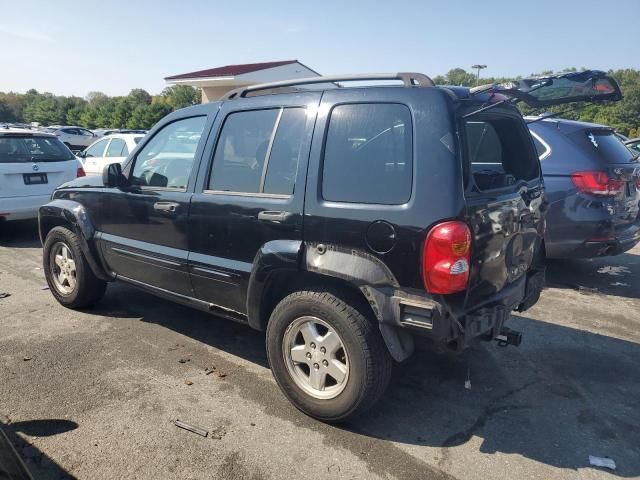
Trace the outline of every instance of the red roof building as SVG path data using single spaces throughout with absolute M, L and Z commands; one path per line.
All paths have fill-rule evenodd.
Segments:
M 175 85 L 184 84 L 202 89 L 202 102 L 204 103 L 218 99 L 230 90 L 240 87 L 261 83 L 301 78 L 320 76 L 318 72 L 311 69 L 297 60 L 279 61 L 248 64 L 229 65 L 165 77 L 167 83 Z

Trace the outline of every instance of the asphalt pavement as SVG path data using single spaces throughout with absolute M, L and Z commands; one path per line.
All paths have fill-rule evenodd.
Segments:
M 0 292 L 11 295 L 0 299 L 0 424 L 22 456 L 35 478 L 248 479 L 255 480 L 278 479 L 569 479 L 640 478 L 640 247 L 620 256 L 600 259 L 551 262 L 547 273 L 549 287 L 536 307 L 511 319 L 510 327 L 524 332 L 521 347 L 500 347 L 493 343 L 479 343 L 460 357 L 423 346 L 410 360 L 396 369 L 393 384 L 381 402 L 366 415 L 342 427 L 324 425 L 298 412 L 280 393 L 267 365 L 263 335 L 244 326 L 162 300 L 123 284 L 111 284 L 103 301 L 93 310 L 73 311 L 60 307 L 47 289 L 41 265 L 41 248 L 33 222 L 0 225 Z M 616 471 L 590 466 L 589 455 L 613 458 Z M 176 418 L 209 431 L 207 438 L 173 425 Z

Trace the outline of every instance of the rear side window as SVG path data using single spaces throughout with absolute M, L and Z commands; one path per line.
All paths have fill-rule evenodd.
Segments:
M 122 153 L 123 148 L 126 149 L 126 145 L 123 139 L 115 138 L 111 140 L 111 141 L 105 153 L 105 157 L 118 157 L 123 156 Z
M 573 140 L 597 156 L 602 162 L 614 164 L 622 163 L 626 163 L 634 161 L 634 155 L 614 133 L 610 130 L 582 130 L 569 135 Z
M 247 111 L 231 113 L 225 120 L 215 151 L 211 176 L 208 189 L 214 191 L 220 191 L 238 193 L 292 195 L 300 157 L 303 153 L 304 135 L 306 128 L 306 110 L 302 108 L 283 108 L 278 109 Z
M 543 143 L 542 139 L 532 132 L 532 136 L 538 157 L 541 161 L 548 156 L 550 152 L 550 148 L 544 143 Z
M 63 161 L 70 160 L 75 158 L 71 152 L 56 138 L 52 137 L 31 137 L 27 136 L 21 137 L 0 136 L 0 164 L 5 163 L 41 162 L 48 161 Z
M 515 184 L 521 180 L 529 181 L 538 177 L 540 173 L 538 159 L 530 153 L 528 146 L 532 140 L 528 131 L 520 127 L 516 120 L 508 117 L 483 117 L 478 114 L 478 119 L 465 121 L 465 132 L 467 152 L 476 186 L 481 190 L 486 190 L 504 188 Z
M 332 110 L 327 133 L 324 153 L 322 183 L 322 195 L 325 200 L 341 202 L 395 205 L 405 203 L 411 198 L 413 173 L 412 133 L 411 111 L 403 104 L 351 104 L 337 106 Z

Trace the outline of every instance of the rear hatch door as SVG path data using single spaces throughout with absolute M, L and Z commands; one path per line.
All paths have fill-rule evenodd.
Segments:
M 543 204 L 543 185 L 538 158 L 528 130 L 522 118 L 515 109 L 496 107 L 490 111 L 463 118 L 461 129 L 466 155 L 465 164 L 471 169 L 465 194 L 467 207 L 465 220 L 471 228 L 473 241 L 470 276 L 470 288 L 467 300 L 467 307 L 472 308 L 484 303 L 498 301 L 499 294 L 507 287 L 521 281 L 536 263 L 544 231 Z M 514 307 L 523 300 L 521 293 L 515 292 L 513 299 L 505 299 L 505 307 Z
M 497 93 L 505 95 L 535 108 L 543 108 L 563 104 L 577 102 L 591 102 L 618 101 L 623 98 L 618 83 L 604 72 L 596 70 L 586 70 L 579 72 L 572 72 L 555 74 L 516 80 L 499 84 L 491 84 L 475 87 L 470 90 L 470 95 L 476 95 L 480 93 Z

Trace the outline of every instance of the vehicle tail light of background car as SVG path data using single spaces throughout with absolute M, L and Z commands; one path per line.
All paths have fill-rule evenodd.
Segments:
M 77 172 L 77 177 L 82 177 L 86 176 L 86 172 L 84 171 L 83 167 L 78 167 Z
M 615 196 L 623 192 L 624 186 L 623 180 L 610 178 L 606 172 L 600 171 L 579 171 L 571 174 L 571 179 L 578 190 L 583 193 L 598 196 Z
M 423 246 L 422 267 L 423 280 L 425 289 L 431 294 L 449 294 L 466 290 L 469 278 L 469 267 L 471 252 L 471 233 L 469 228 L 465 223 L 458 221 L 447 221 L 434 226 L 427 235 Z

